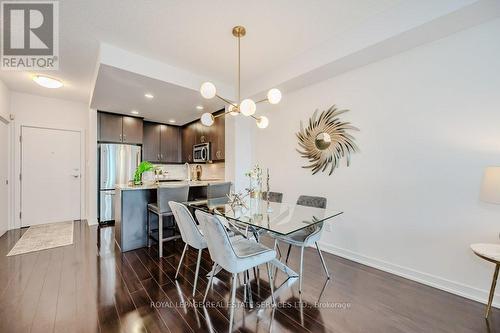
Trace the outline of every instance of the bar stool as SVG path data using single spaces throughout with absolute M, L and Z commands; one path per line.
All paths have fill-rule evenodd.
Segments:
M 164 217 L 170 217 L 172 221 L 172 226 L 168 229 L 172 229 L 175 234 L 175 220 L 171 209 L 169 205 L 169 201 L 180 202 L 186 202 L 188 199 L 189 185 L 184 185 L 182 186 L 175 186 L 161 187 L 157 188 L 157 202 L 148 204 L 147 226 L 148 246 L 149 248 L 151 245 L 151 239 L 155 239 L 152 235 L 153 230 L 151 229 L 150 214 L 152 213 L 158 216 L 158 234 L 159 256 L 163 257 L 163 243 L 172 240 L 180 238 L 180 235 L 173 235 L 167 238 L 163 238 Z
M 228 202 L 229 200 L 228 195 L 230 194 L 231 182 L 226 182 L 222 183 L 218 183 L 214 184 L 209 183 L 207 187 L 207 198 L 208 200 L 213 199 L 226 198 Z

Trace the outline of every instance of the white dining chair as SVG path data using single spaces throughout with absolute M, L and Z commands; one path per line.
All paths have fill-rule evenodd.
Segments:
M 181 234 L 182 239 L 185 243 L 185 244 L 177 269 L 175 276 L 175 279 L 177 279 L 181 265 L 189 246 L 190 246 L 198 250 L 197 263 L 196 265 L 195 276 L 193 287 L 193 298 L 195 294 L 202 253 L 203 249 L 207 248 L 207 243 L 202 233 L 199 229 L 197 224 L 189 210 L 184 204 L 172 201 L 168 202 L 174 216 Z
M 300 258 L 299 283 L 299 293 L 302 293 L 303 271 L 303 261 L 304 249 L 314 244 L 318 253 L 324 270 L 327 276 L 327 280 L 331 278 L 321 251 L 319 247 L 318 242 L 320 239 L 323 227 L 323 223 L 316 224 L 317 225 L 303 229 L 286 236 L 271 234 L 272 237 L 275 238 L 275 248 L 278 248 L 278 241 L 286 243 L 289 245 L 285 262 L 287 264 L 292 246 L 300 247 L 301 251 Z M 297 201 L 297 205 L 320 208 L 326 209 L 327 199 L 323 197 L 300 195 Z
M 204 296 L 203 303 L 205 303 L 208 293 L 213 281 L 214 273 L 218 265 L 232 274 L 232 283 L 230 301 L 231 306 L 229 332 L 231 332 L 233 327 L 235 303 L 236 284 L 238 273 L 244 272 L 257 266 L 266 263 L 271 291 L 272 305 L 275 306 L 273 284 L 269 264 L 276 256 L 276 252 L 259 243 L 243 238 L 236 239 L 232 241 L 223 225 L 219 220 L 221 216 L 216 217 L 211 214 L 197 210 L 195 214 L 202 227 L 207 243 L 211 258 L 214 262 L 209 282 Z

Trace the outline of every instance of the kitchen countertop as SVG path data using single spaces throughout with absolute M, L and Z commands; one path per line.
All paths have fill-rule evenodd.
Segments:
M 212 184 L 222 183 L 226 181 L 222 180 L 217 180 L 213 179 L 211 180 L 189 181 L 185 180 L 175 181 L 170 181 L 160 182 L 159 184 L 147 185 L 135 185 L 121 184 L 117 184 L 115 188 L 118 190 L 142 190 L 162 188 L 175 187 L 182 185 L 189 185 L 190 187 L 194 187 L 207 186 L 209 183 Z

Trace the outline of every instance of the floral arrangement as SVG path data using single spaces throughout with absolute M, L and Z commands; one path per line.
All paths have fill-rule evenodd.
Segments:
M 258 165 L 260 164 L 256 164 L 253 168 L 246 173 L 245 172 L 245 176 L 249 177 L 249 178 L 250 183 L 249 188 L 245 189 L 250 193 L 251 197 L 259 197 L 262 189 L 263 169 Z

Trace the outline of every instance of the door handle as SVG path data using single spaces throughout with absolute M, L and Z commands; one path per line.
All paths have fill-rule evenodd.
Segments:
M 71 175 L 75 178 L 79 178 L 79 175 Z

